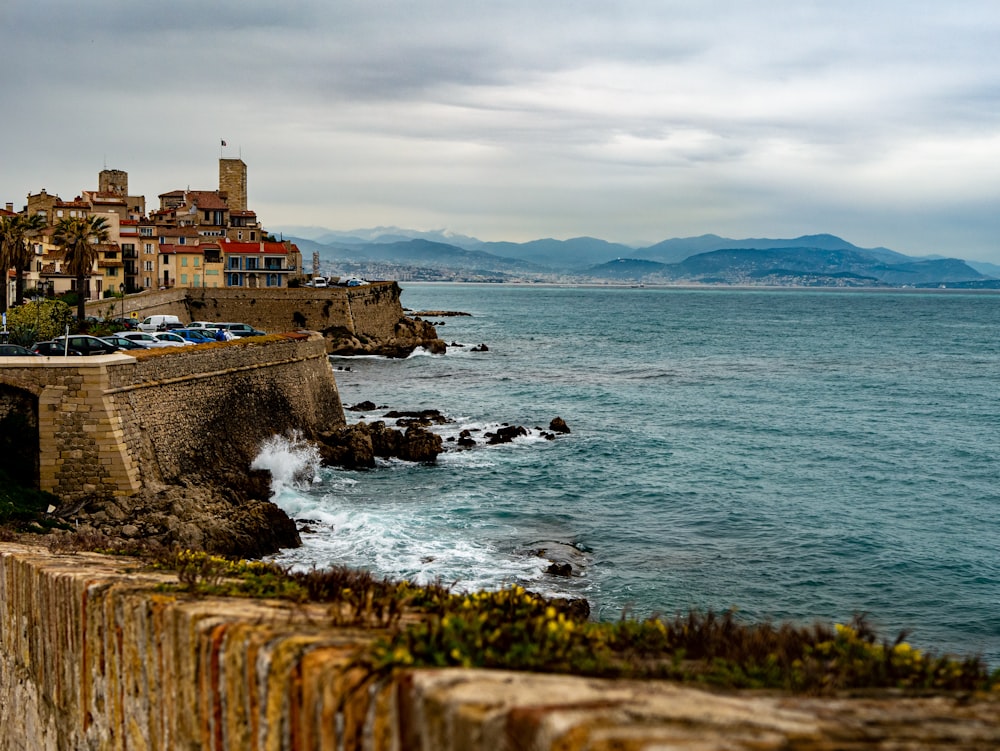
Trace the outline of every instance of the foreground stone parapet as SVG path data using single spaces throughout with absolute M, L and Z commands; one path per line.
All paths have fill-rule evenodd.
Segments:
M 134 561 L 93 554 L 55 554 L 40 548 L 0 543 L 0 751 L 31 749 L 333 749 L 383 751 L 608 751 L 732 749 L 1000 749 L 1000 696 L 903 696 L 881 694 L 862 698 L 827 698 L 715 693 L 663 682 L 615 681 L 483 670 L 414 670 L 374 677 L 359 666 L 356 657 L 379 635 L 377 631 L 335 627 L 327 607 L 229 598 L 196 598 L 161 588 L 173 575 L 132 570 Z

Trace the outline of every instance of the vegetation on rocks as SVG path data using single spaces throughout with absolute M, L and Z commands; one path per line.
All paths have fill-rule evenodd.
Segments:
M 725 688 L 769 689 L 811 694 L 878 689 L 936 692 L 1000 691 L 1000 669 L 991 674 L 981 658 L 929 654 L 913 648 L 901 633 L 894 641 L 881 640 L 862 616 L 847 624 L 801 626 L 742 623 L 735 613 L 692 612 L 669 619 L 656 617 L 638 621 L 625 617 L 616 622 L 590 622 L 579 601 L 548 599 L 515 586 L 497 591 L 458 594 L 441 585 L 421 586 L 374 577 L 371 573 L 339 567 L 321 571 L 293 572 L 271 563 L 236 561 L 187 550 L 158 555 L 156 567 L 177 572 L 179 589 L 194 594 L 280 598 L 297 602 L 328 603 L 331 625 L 370 627 L 385 632 L 359 661 L 371 671 L 387 671 L 408 667 L 480 667 L 620 678 L 657 678 Z
M 46 512 L 50 505 L 58 505 L 58 499 L 52 494 L 23 486 L 14 481 L 7 473 L 0 469 L 0 539 L 9 539 L 18 533 L 27 532 L 46 532 L 56 526 L 60 526 L 59 522 L 48 516 Z

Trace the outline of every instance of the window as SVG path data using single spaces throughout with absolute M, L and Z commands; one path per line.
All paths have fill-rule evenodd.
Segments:
M 247 258 L 246 263 L 246 270 L 257 270 L 259 267 L 259 258 Z
M 188 259 L 186 256 L 182 256 L 180 260 L 181 260 L 181 266 L 183 267 L 187 267 L 188 263 Z
M 152 243 L 145 243 L 144 246 L 144 253 L 147 254 L 151 254 L 154 252 Z
M 236 256 L 231 256 L 229 260 L 230 261 L 229 266 L 230 269 L 240 269 L 240 257 Z
M 153 262 L 148 260 L 144 262 L 144 271 L 149 272 L 153 272 Z M 145 286 L 149 285 L 148 278 Z
M 180 284 L 186 286 L 187 284 L 187 274 L 181 274 L 180 277 Z
M 250 241 L 256 241 L 256 232 L 252 231 L 250 233 Z
M 144 226 L 139 228 L 139 232 L 141 236 L 146 237 L 151 237 L 153 234 L 153 228 Z
M 194 257 L 193 260 L 193 264 L 196 268 L 200 266 L 200 260 L 202 260 L 198 257 Z
M 181 245 L 185 245 L 186 243 L 186 238 L 182 236 L 178 238 L 178 244 Z
M 242 231 L 238 231 L 237 233 L 237 237 L 238 241 L 242 241 L 243 239 L 243 233 Z

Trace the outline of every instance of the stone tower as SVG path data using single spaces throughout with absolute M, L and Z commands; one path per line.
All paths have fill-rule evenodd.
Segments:
M 219 190 L 226 193 L 228 197 L 228 206 L 231 211 L 246 211 L 248 207 L 247 198 L 247 168 L 242 159 L 220 158 L 219 163 Z
M 128 196 L 128 177 L 127 172 L 121 170 L 105 169 L 99 173 L 99 192 L 113 194 L 117 196 L 124 197 Z

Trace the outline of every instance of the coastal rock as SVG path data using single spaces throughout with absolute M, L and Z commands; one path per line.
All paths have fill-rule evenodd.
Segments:
M 375 452 L 370 427 L 364 422 L 320 434 L 317 443 L 322 463 L 327 466 L 337 466 L 351 469 L 375 467 Z
M 470 352 L 485 352 L 489 351 L 489 347 L 483 343 L 473 346 L 470 350 Z
M 407 427 L 411 425 L 419 425 L 425 427 L 433 424 L 438 425 L 447 424 L 453 421 L 440 413 L 438 409 L 428 409 L 420 411 L 404 411 L 392 410 L 384 414 L 384 417 L 391 418 L 396 420 L 396 425 L 400 427 Z
M 377 410 L 377 406 L 375 403 L 366 400 L 345 408 L 346 410 L 356 412 Z
M 513 442 L 515 438 L 528 435 L 528 431 L 523 426 L 511 426 L 507 425 L 500 428 L 494 432 L 488 432 L 483 435 L 487 438 L 488 444 L 493 445 Z
M 477 442 L 472 438 L 471 431 L 467 429 L 463 429 L 459 434 L 457 441 L 457 445 L 464 447 L 469 447 L 476 446 Z
M 375 458 L 394 458 L 416 462 L 434 462 L 443 449 L 443 439 L 418 425 L 412 425 L 404 432 L 388 427 L 382 420 L 371 423 L 360 423 L 320 435 L 319 448 L 322 461 L 325 465 L 349 468 L 371 468 L 375 466 Z
M 418 348 L 423 348 L 434 354 L 444 354 L 448 346 L 439 338 L 433 325 L 425 321 L 408 318 L 403 316 L 394 324 L 392 336 L 377 339 L 356 334 L 343 326 L 330 327 L 322 331 L 327 343 L 327 352 L 332 355 L 348 356 L 365 355 L 380 355 L 386 357 L 400 359 L 408 357 Z
M 111 499 L 92 499 L 84 505 L 61 515 L 64 520 L 72 524 L 77 534 L 87 534 L 107 540 L 110 547 L 126 545 L 139 539 L 148 546 L 202 550 L 213 554 L 243 558 L 256 558 L 302 544 L 294 523 L 279 507 L 267 500 L 269 488 L 263 498 L 245 495 L 245 488 L 257 485 L 256 479 L 241 488 L 218 486 L 213 479 L 192 477 L 185 484 L 152 486 L 131 497 Z
M 442 438 L 420 426 L 412 425 L 406 429 L 400 452 L 400 458 L 409 461 L 427 463 L 434 463 L 438 455 L 443 451 Z
M 563 418 L 557 416 L 550 421 L 549 430 L 555 433 L 569 434 L 571 432 Z

